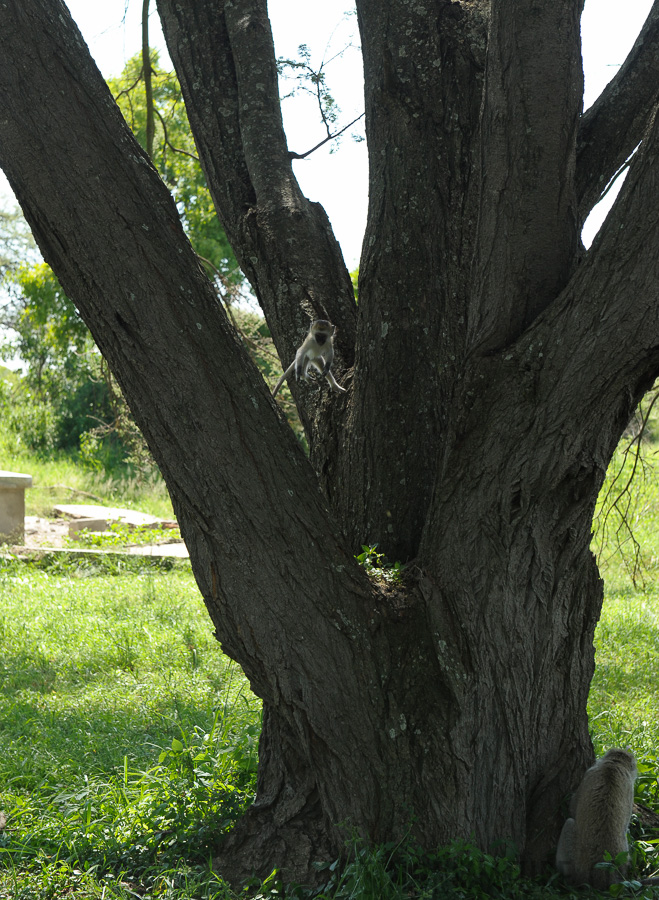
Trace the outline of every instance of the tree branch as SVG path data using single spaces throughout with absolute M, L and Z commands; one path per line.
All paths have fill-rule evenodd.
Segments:
M 215 185 L 212 195 L 221 222 L 235 253 L 238 247 L 242 215 L 256 204 L 256 198 L 245 160 L 240 130 L 238 90 L 235 71 L 222 4 L 218 3 L 213 8 L 208 4 L 173 3 L 169 0 L 156 0 L 169 53 L 174 63 L 185 102 L 189 121 L 198 146 L 202 142 L 212 148 L 212 152 L 200 153 L 200 160 L 208 185 Z M 249 273 L 248 261 L 237 255 L 243 271 Z M 202 115 L 200 110 L 212 110 L 214 114 Z M 203 58 L 204 74 L 200 70 Z
M 154 103 L 152 83 L 152 77 L 153 71 L 150 60 L 149 36 L 148 27 L 149 6 L 150 0 L 143 0 L 142 17 L 142 62 L 145 90 L 146 122 L 146 152 L 152 160 L 153 155 L 155 128 Z
M 593 207 L 601 198 L 608 185 L 642 139 L 651 113 L 659 99 L 659 0 L 655 0 L 641 32 L 622 67 L 595 102 L 582 117 L 578 133 L 577 156 L 577 190 L 580 222 L 584 221 Z
M 611 422 L 612 452 L 635 407 L 659 374 L 659 212 L 656 201 L 659 178 L 659 116 L 655 116 L 646 138 L 632 161 L 629 174 L 608 218 L 587 255 L 558 301 L 519 342 L 519 354 L 532 354 L 538 367 L 539 390 L 546 379 L 552 382 L 557 395 L 563 396 L 566 433 L 586 433 L 585 421 L 590 421 L 594 434 Z M 554 346 L 552 336 L 560 332 L 565 336 L 562 350 Z
M 120 91 L 114 98 L 116 102 L 123 96 L 129 96 L 134 89 L 140 82 L 142 79 L 143 73 L 142 70 L 133 83 L 127 88 Z
M 289 361 L 307 330 L 310 318 L 326 318 L 338 325 L 339 373 L 344 359 L 349 366 L 354 358 L 356 307 L 350 278 L 323 208 L 303 197 L 294 177 L 282 126 L 274 49 L 264 0 L 236 0 L 217 3 L 210 0 L 157 0 L 170 53 L 180 81 L 196 143 L 208 185 L 233 249 L 261 304 L 281 358 Z M 235 170 L 240 171 L 240 191 L 228 193 L 225 185 L 235 179 Z M 199 115 L 198 109 L 219 109 L 219 115 Z M 311 427 L 307 413 L 304 427 Z
M 485 96 L 482 119 L 481 158 L 482 183 L 480 220 L 478 227 L 479 250 L 474 275 L 475 285 L 470 304 L 470 344 L 491 349 L 515 338 L 558 294 L 567 282 L 578 243 L 574 176 L 576 131 L 582 99 L 583 81 L 580 58 L 579 0 L 559 0 L 542 5 L 533 0 L 493 0 L 488 41 Z M 508 297 L 505 305 L 500 304 L 500 296 Z
M 290 159 L 304 159 L 328 142 L 338 137 L 346 131 L 351 126 L 364 117 L 365 113 L 362 113 L 343 128 L 334 134 L 331 134 L 309 150 L 302 154 L 291 151 L 289 153 Z
M 259 204 L 289 205 L 301 202 L 302 196 L 292 172 L 282 120 L 273 40 L 265 0 L 225 0 L 225 17 L 236 71 L 242 144 L 251 180 L 254 186 Z
M 199 159 L 196 155 L 185 150 L 174 146 L 169 139 L 166 121 L 158 109 L 156 113 L 163 129 L 163 136 L 165 145 L 175 153 L 186 156 L 199 163 Z

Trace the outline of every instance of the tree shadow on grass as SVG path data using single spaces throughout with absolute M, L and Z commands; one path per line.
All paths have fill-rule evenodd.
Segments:
M 44 780 L 60 782 L 65 773 L 72 777 L 85 773 L 109 773 L 123 766 L 126 756 L 129 768 L 143 770 L 155 764 L 161 749 L 171 746 L 172 740 L 184 738 L 196 728 L 210 731 L 218 706 L 237 719 L 258 715 L 258 704 L 252 697 L 228 696 L 215 691 L 209 683 L 198 684 L 194 693 L 191 686 L 135 681 L 130 685 L 123 684 L 120 691 L 99 685 L 91 692 L 88 684 L 73 686 L 66 692 L 41 691 L 36 687 L 0 693 L 0 745 L 2 749 L 0 771 L 7 779 L 17 778 L 27 786 Z M 32 671 L 26 670 L 24 685 L 37 685 L 52 680 L 52 673 L 44 674 L 38 665 Z

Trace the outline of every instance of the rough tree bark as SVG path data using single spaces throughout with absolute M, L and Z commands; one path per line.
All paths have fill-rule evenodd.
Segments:
M 303 384 L 293 388 L 312 450 L 305 459 L 213 296 L 182 231 L 173 202 L 123 121 L 61 0 L 4 0 L 0 7 L 0 159 L 45 255 L 107 358 L 165 476 L 205 601 L 225 651 L 241 664 L 265 707 L 256 803 L 219 853 L 223 873 L 234 879 L 280 866 L 285 878 L 309 879 L 312 863 L 340 852 L 347 822 L 370 840 L 396 839 L 413 819 L 415 836 L 426 845 L 472 835 L 485 848 L 502 838 L 514 841 L 528 871 L 537 871 L 551 855 L 561 822 L 561 802 L 593 758 L 586 709 L 603 588 L 589 546 L 593 507 L 612 451 L 637 401 L 659 372 L 659 238 L 657 197 L 657 2 L 626 66 L 632 81 L 615 85 L 581 118 L 580 0 L 440 0 L 432 4 L 357 0 L 364 55 L 371 192 L 357 311 L 341 254 L 323 210 L 302 195 L 294 176 L 280 116 L 274 56 L 265 0 L 158 0 L 158 8 L 219 216 L 267 317 L 283 360 L 289 360 L 311 314 L 339 325 L 337 369 L 351 391 L 342 398 Z M 621 195 L 594 246 L 585 254 L 578 243 L 579 225 L 628 150 L 641 142 Z M 370 583 L 352 556 L 366 540 L 410 564 L 403 587 L 392 592 Z

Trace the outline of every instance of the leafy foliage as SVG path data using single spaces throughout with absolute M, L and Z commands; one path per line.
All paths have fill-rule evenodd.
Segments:
M 298 58 L 280 58 L 277 63 L 279 73 L 292 80 L 294 85 L 291 93 L 301 92 L 308 93 L 316 99 L 323 123 L 329 136 L 331 132 L 330 126 L 336 122 L 340 111 L 328 87 L 326 69 L 329 61 L 322 60 L 319 66 L 312 65 L 312 54 L 307 44 L 299 44 L 298 49 Z
M 35 250 L 34 241 L 28 226 L 19 210 L 0 210 L 0 280 L 14 272 Z M 0 315 L 0 326 L 5 324 Z
M 14 275 L 11 298 L 4 308 L 4 324 L 12 329 L 13 337 L 6 337 L 0 349 L 1 358 L 9 359 L 18 355 L 25 365 L 25 376 L 11 386 L 5 384 L 0 396 L 0 401 L 11 430 L 22 437 L 28 447 L 46 454 L 57 448 L 76 449 L 80 435 L 97 422 L 109 421 L 112 413 L 107 390 L 100 376 L 100 356 L 87 329 L 48 266 L 43 262 L 30 268 L 23 266 Z
M 0 383 L 0 417 L 3 423 L 3 442 L 12 457 L 18 456 L 20 450 L 24 448 L 36 452 L 44 458 L 50 454 L 55 447 L 57 438 L 57 423 L 53 407 L 47 399 L 43 400 L 37 397 L 19 381 L 14 383 L 3 379 Z
M 358 286 L 359 272 L 359 267 L 349 273 L 353 287 L 355 298 L 358 302 L 359 298 L 359 290 Z
M 332 866 L 329 882 L 320 892 L 313 895 L 318 900 L 403 900 L 410 897 L 449 900 L 483 900 L 487 898 L 499 898 L 507 900 L 534 900 L 565 895 L 546 883 L 523 878 L 512 847 L 498 855 L 484 853 L 469 843 L 457 841 L 433 853 L 424 853 L 407 839 L 398 844 L 387 844 L 369 849 L 354 837 L 350 843 L 349 863 L 344 867 Z
M 339 50 L 328 57 L 331 39 L 319 64 L 313 61 L 310 48 L 305 44 L 299 44 L 297 58 L 286 58 L 282 57 L 277 60 L 277 68 L 280 78 L 292 83 L 289 92 L 282 99 L 301 94 L 310 95 L 317 107 L 326 137 L 304 153 L 294 153 L 294 158 L 305 158 L 325 144 L 330 143 L 330 154 L 338 149 L 341 137 L 347 129 L 363 118 L 363 112 L 351 121 L 336 131 L 341 110 L 329 88 L 327 76 L 328 67 L 343 57 L 347 51 L 355 46 L 351 39 Z M 356 132 L 350 135 L 356 143 L 364 139 L 362 134 Z M 345 13 L 344 21 L 348 20 L 350 13 Z
M 175 198 L 187 233 L 196 251 L 209 265 L 211 278 L 217 273 L 223 289 L 228 291 L 242 283 L 243 278 L 225 234 L 218 221 L 197 156 L 178 81 L 174 72 L 169 72 L 159 67 L 157 53 L 151 52 L 153 96 L 156 116 L 153 162 Z M 128 61 L 120 77 L 111 79 L 108 83 L 128 124 L 142 146 L 146 148 L 146 106 L 143 82 L 142 56 L 138 54 Z
M 389 564 L 386 559 L 385 554 L 377 551 L 377 544 L 372 546 L 362 545 L 362 553 L 355 557 L 358 562 L 363 566 L 366 572 L 369 577 L 384 581 L 391 585 L 396 585 L 402 583 L 402 576 L 404 565 L 398 561 L 393 564 Z

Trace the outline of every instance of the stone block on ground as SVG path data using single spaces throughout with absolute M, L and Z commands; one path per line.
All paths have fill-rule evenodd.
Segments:
M 107 518 L 79 518 L 68 520 L 68 535 L 72 536 L 81 531 L 86 530 L 92 532 L 104 532 L 108 530 L 109 524 Z
M 24 538 L 25 500 L 25 489 L 32 486 L 32 475 L 0 470 L 0 542 L 21 543 Z
M 88 504 L 59 504 L 53 507 L 55 514 L 73 521 L 78 521 L 82 519 L 95 520 L 102 520 L 109 524 L 117 522 L 134 527 L 158 527 L 161 522 L 159 518 L 148 514 L 133 510 Z M 104 530 L 99 527 L 89 530 Z

